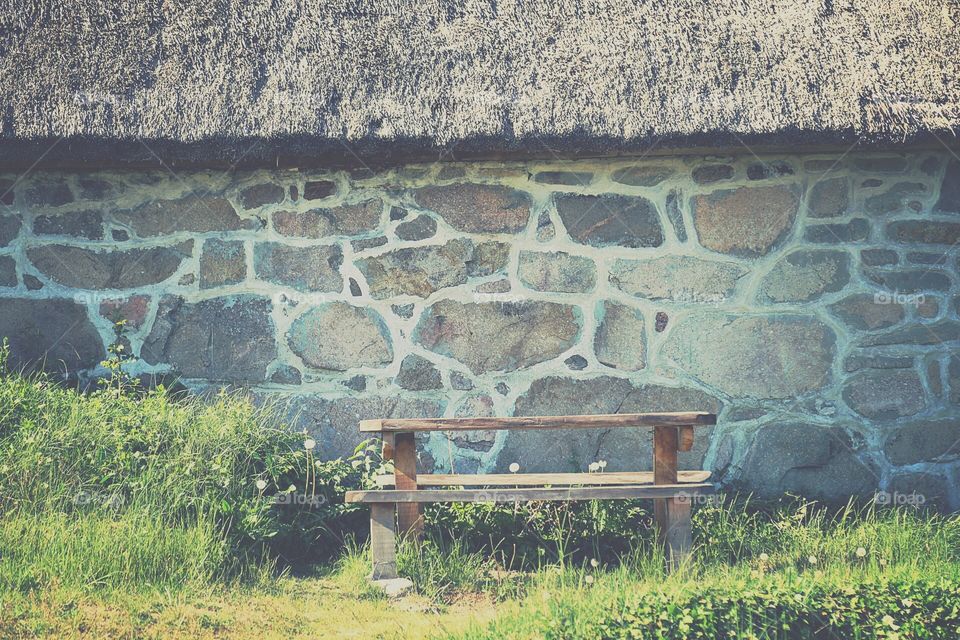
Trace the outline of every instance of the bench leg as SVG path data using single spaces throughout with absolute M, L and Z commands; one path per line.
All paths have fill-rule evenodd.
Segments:
M 395 505 L 391 503 L 374 503 L 370 504 L 371 512 L 371 543 L 372 569 L 371 580 L 393 579 L 398 577 L 396 565 L 396 540 L 395 517 Z
M 665 529 L 665 551 L 668 571 L 674 571 L 682 564 L 689 555 L 692 544 L 692 534 L 691 511 L 692 500 L 688 497 L 681 498 L 671 498 L 665 501 L 667 509 L 667 525 Z
M 399 490 L 417 490 L 416 449 L 414 433 L 396 433 L 394 447 L 395 487 Z M 398 523 L 400 534 L 417 542 L 422 536 L 424 526 L 420 503 L 402 503 L 397 505 Z
M 677 469 L 678 429 L 674 427 L 663 427 L 659 426 L 654 428 L 654 458 L 653 462 L 654 478 L 654 484 L 677 484 Z M 669 499 L 655 499 L 654 504 L 654 520 L 658 530 L 658 539 L 661 544 L 665 545 L 667 541 L 666 533 L 670 526 L 669 511 Z

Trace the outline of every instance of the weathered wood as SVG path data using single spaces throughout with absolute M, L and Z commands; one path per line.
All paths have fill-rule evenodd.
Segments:
M 417 482 L 415 437 L 413 433 L 396 433 L 394 437 L 394 451 L 395 485 L 398 490 L 416 490 L 418 486 Z M 397 506 L 398 526 L 401 534 L 415 540 L 419 540 L 423 530 L 423 521 L 420 511 L 420 506 L 416 504 L 406 504 Z
M 679 439 L 678 450 L 685 452 L 692 450 L 694 442 L 694 431 L 692 427 L 688 426 L 679 427 Z
M 395 514 L 394 504 L 380 503 L 372 503 L 371 508 L 371 535 L 370 539 L 372 562 L 371 580 L 391 579 L 397 577 L 396 558 L 396 538 L 394 518 Z
M 667 523 L 665 533 L 665 541 L 664 550 L 666 557 L 668 570 L 675 570 L 682 564 L 689 554 L 692 545 L 691 502 L 690 497 L 680 497 L 666 500 L 667 506 Z
M 394 459 L 395 439 L 395 434 L 392 432 L 382 433 L 382 457 L 384 461 L 390 461 Z
M 514 474 L 417 474 L 417 487 L 469 486 L 531 486 L 608 485 L 651 484 L 655 481 L 653 472 L 606 472 L 602 473 L 562 473 Z M 710 477 L 710 471 L 677 471 L 677 483 L 702 483 Z M 386 487 L 395 486 L 394 475 L 383 475 L 376 478 L 377 486 Z
M 535 429 L 566 429 L 589 428 L 678 426 L 708 426 L 716 424 L 716 414 L 703 412 L 664 412 L 660 413 L 527 417 L 508 417 L 504 418 L 490 417 L 363 420 L 360 424 L 360 432 L 450 431 L 469 430 Z
M 654 485 L 671 485 L 677 483 L 677 466 L 678 432 L 677 427 L 659 426 L 654 429 Z M 654 504 L 654 518 L 658 529 L 660 542 L 664 542 L 668 520 L 667 505 L 665 500 L 656 500 Z
M 613 486 L 554 488 L 453 489 L 385 490 L 350 491 L 346 493 L 345 501 L 351 503 L 396 503 L 400 505 L 407 503 L 474 502 L 572 501 L 614 499 L 663 498 L 682 497 L 689 500 L 691 496 L 714 493 L 714 486 L 708 483 L 690 483 L 686 484 Z

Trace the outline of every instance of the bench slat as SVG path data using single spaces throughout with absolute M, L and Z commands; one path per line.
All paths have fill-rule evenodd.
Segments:
M 450 502 L 515 502 L 538 501 L 572 501 L 587 500 L 684 497 L 713 493 L 714 485 L 707 483 L 689 484 L 579 487 L 561 488 L 506 488 L 502 489 L 392 490 L 350 491 L 346 493 L 345 501 L 351 503 L 427 503 Z
M 554 486 L 583 485 L 608 485 L 653 484 L 654 476 L 652 472 L 605 472 L 600 473 L 478 474 L 418 474 L 417 479 L 418 486 L 427 487 L 460 486 L 468 487 L 477 486 L 537 486 L 550 485 Z M 701 483 L 707 480 L 711 475 L 709 471 L 693 470 L 678 472 L 678 483 Z M 394 475 L 382 475 L 375 478 L 379 487 L 392 487 L 395 483 Z
M 704 412 L 663 412 L 659 413 L 526 417 L 500 417 L 382 419 L 361 421 L 359 431 L 364 432 L 450 431 L 477 430 L 528 429 L 567 429 L 590 428 L 679 426 L 708 426 L 716 424 L 716 414 Z

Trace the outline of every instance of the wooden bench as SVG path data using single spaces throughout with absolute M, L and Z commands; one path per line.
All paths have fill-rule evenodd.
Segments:
M 709 471 L 677 471 L 677 451 L 690 451 L 694 442 L 694 427 L 715 425 L 716 415 L 702 412 L 679 412 L 545 417 L 405 419 L 366 420 L 360 423 L 360 432 L 382 434 L 383 458 L 394 462 L 395 475 L 378 477 L 379 489 L 347 492 L 346 502 L 369 503 L 371 511 L 372 580 L 397 578 L 395 557 L 397 529 L 404 535 L 418 540 L 424 531 L 420 504 L 433 502 L 552 501 L 652 498 L 659 539 L 664 546 L 670 568 L 677 566 L 688 553 L 691 545 L 691 500 L 695 495 L 712 493 L 714 485 L 707 483 Z M 415 432 L 520 429 L 605 429 L 623 427 L 653 427 L 653 472 L 497 474 L 416 474 Z

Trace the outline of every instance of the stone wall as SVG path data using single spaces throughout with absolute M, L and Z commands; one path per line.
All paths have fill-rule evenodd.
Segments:
M 520 415 L 702 409 L 720 412 L 718 427 L 701 430 L 693 451 L 682 456 L 684 466 L 711 468 L 723 482 L 767 493 L 790 491 L 830 497 L 874 492 L 911 493 L 960 507 L 956 491 L 960 390 L 957 241 L 960 237 L 960 163 L 945 152 L 902 155 L 625 159 L 544 164 L 436 164 L 386 172 L 122 173 L 44 174 L 0 177 L 0 334 L 10 337 L 16 365 L 46 356 L 46 368 L 85 380 L 96 373 L 115 318 L 127 318 L 137 374 L 172 373 L 196 391 L 229 384 L 287 401 L 297 424 L 312 431 L 330 457 L 353 449 L 362 417 Z M 599 432 L 478 432 L 455 437 L 432 434 L 421 442 L 423 468 L 500 471 L 516 461 L 524 471 L 584 469 L 594 460 L 607 460 L 607 471 L 651 468 L 649 433 L 613 429 Z

